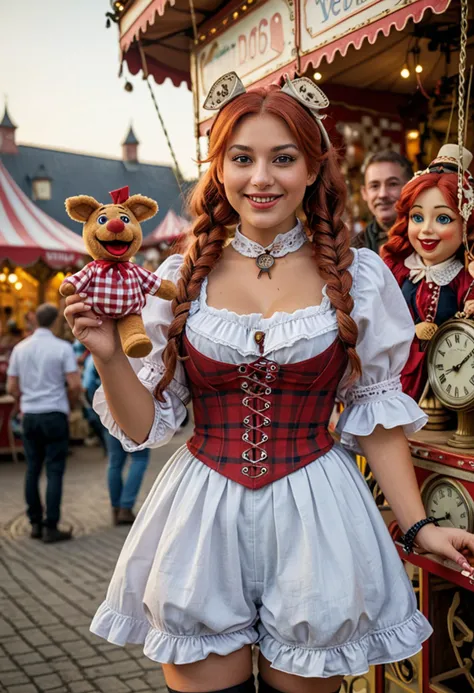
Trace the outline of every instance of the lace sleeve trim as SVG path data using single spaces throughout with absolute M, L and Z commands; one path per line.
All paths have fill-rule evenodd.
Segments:
M 370 385 L 351 388 L 347 394 L 346 400 L 348 405 L 356 403 L 358 404 L 369 403 L 375 401 L 388 399 L 394 396 L 394 393 L 398 393 L 402 391 L 400 377 L 396 377 Z

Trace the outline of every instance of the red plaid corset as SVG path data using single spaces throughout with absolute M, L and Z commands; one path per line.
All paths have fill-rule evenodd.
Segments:
M 251 489 L 257 489 L 297 470 L 329 451 L 334 442 L 328 430 L 328 424 L 334 405 L 337 388 L 347 365 L 347 355 L 339 338 L 322 353 L 310 359 L 294 364 L 280 365 L 262 356 L 252 363 L 236 365 L 215 361 L 198 352 L 185 336 L 184 341 L 187 358 L 184 363 L 192 394 L 195 420 L 195 431 L 186 446 L 195 457 L 219 473 Z M 264 334 L 258 331 L 255 336 L 263 352 Z

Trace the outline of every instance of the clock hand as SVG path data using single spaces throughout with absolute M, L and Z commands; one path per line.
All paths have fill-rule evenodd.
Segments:
M 457 365 L 452 367 L 452 370 L 457 371 L 455 372 L 459 371 L 462 366 L 467 361 L 474 355 L 474 349 L 472 349 L 470 353 Z

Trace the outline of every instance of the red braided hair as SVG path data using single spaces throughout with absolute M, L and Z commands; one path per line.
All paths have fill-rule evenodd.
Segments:
M 211 129 L 208 156 L 204 163 L 210 163 L 209 167 L 195 187 L 190 200 L 190 212 L 195 221 L 193 227 L 195 241 L 185 257 L 178 286 L 178 295 L 172 305 L 174 318 L 169 328 L 168 343 L 163 354 L 165 372 L 155 391 L 156 396 L 160 399 L 173 377 L 179 355 L 181 339 L 191 304 L 199 295 L 201 285 L 220 258 L 228 235 L 227 227 L 238 222 L 238 217 L 226 198 L 223 185 L 218 181 L 222 177 L 224 157 L 233 132 L 243 116 L 267 113 L 283 119 L 304 155 L 308 171 L 318 173 L 315 182 L 306 188 L 303 205 L 309 229 L 312 233 L 316 264 L 321 275 L 327 283 L 327 295 L 336 312 L 339 336 L 346 348 L 352 369 L 351 380 L 355 380 L 361 373 L 360 361 L 355 349 L 358 333 L 356 324 L 350 315 L 353 308 L 353 300 L 350 294 L 352 277 L 348 270 L 354 258 L 350 246 L 350 234 L 342 219 L 345 210 L 346 186 L 338 165 L 337 155 L 333 148 L 322 153 L 320 129 L 309 111 L 277 87 L 273 86 L 251 90 L 234 99 L 219 112 Z

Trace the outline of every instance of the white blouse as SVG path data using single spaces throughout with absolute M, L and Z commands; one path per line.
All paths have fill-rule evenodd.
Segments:
M 402 293 L 390 270 L 375 253 L 367 249 L 354 250 L 354 261 L 349 269 L 353 277 L 352 295 L 354 300 L 352 316 L 358 327 L 357 351 L 362 362 L 362 376 L 354 386 L 348 387 L 348 373 L 341 379 L 337 398 L 346 405 L 338 424 L 342 445 L 354 451 L 360 451 L 355 436 L 368 436 L 379 423 L 387 429 L 402 425 L 407 434 L 420 429 L 426 423 L 427 417 L 412 399 L 401 391 L 400 373 L 407 360 L 414 333 L 414 325 Z M 261 355 L 253 336 L 257 330 L 265 333 L 264 356 L 281 364 L 294 363 L 308 359 L 324 351 L 337 337 L 336 314 L 323 288 L 322 304 L 301 309 L 292 313 L 278 312 L 268 319 L 257 313 L 241 315 L 228 310 L 212 308 L 207 302 L 207 280 L 204 280 L 198 300 L 192 303 L 186 326 L 186 335 L 194 347 L 209 358 L 228 363 L 252 362 Z M 102 388 L 96 391 L 94 407 L 104 424 L 129 452 L 167 444 L 184 419 L 190 395 L 182 362 L 178 362 L 174 378 L 164 395 L 165 403 L 155 400 L 155 419 L 147 440 L 139 446 L 127 437 L 111 416 Z M 145 326 L 153 344 L 152 352 L 146 358 L 130 360 L 141 381 L 151 393 L 164 372 L 162 354 L 167 342 L 167 330 L 172 318 L 171 303 L 155 297 L 148 297 L 143 314 Z M 182 255 L 172 255 L 158 268 L 160 277 L 177 282 L 183 260 Z

